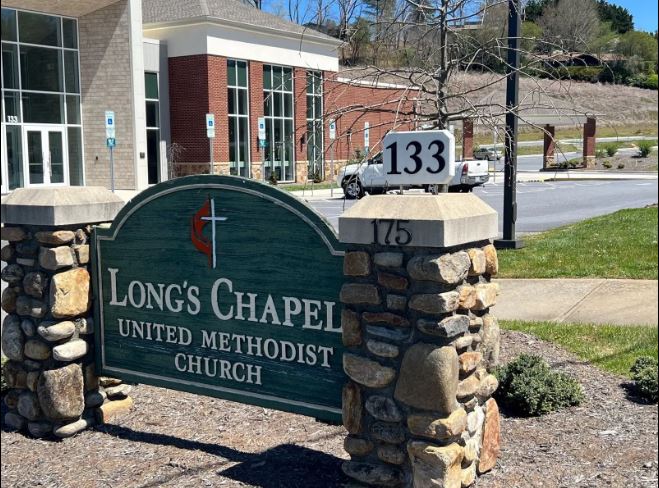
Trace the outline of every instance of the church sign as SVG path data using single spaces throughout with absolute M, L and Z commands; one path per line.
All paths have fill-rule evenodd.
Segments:
M 312 416 L 330 422 L 341 422 L 341 390 L 346 380 L 343 372 L 339 293 L 343 280 L 342 269 L 344 250 L 327 222 L 306 205 L 283 191 L 251 180 L 221 176 L 194 176 L 162 183 L 142 193 L 127 204 L 109 228 L 97 228 L 93 244 L 97 368 L 99 374 Z

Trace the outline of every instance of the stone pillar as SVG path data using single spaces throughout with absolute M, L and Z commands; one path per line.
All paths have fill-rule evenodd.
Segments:
M 370 197 L 361 201 L 340 218 L 340 240 L 348 245 L 344 263 L 345 283 L 341 291 L 343 340 L 348 349 L 344 357 L 344 369 L 349 378 L 343 392 L 343 421 L 349 434 L 345 441 L 345 449 L 352 458 L 343 465 L 344 473 L 360 484 L 371 486 L 421 487 L 467 487 L 474 483 L 477 476 L 494 468 L 499 452 L 499 410 L 491 396 L 499 384 L 491 372 L 499 357 L 499 325 L 489 311 L 496 301 L 499 286 L 490 281 L 498 272 L 497 253 L 490 239 L 497 235 L 497 213 L 472 194 L 441 194 L 436 196 L 398 196 Z M 383 244 L 384 240 L 406 242 L 410 236 L 408 245 Z M 376 243 L 374 221 L 378 222 Z
M 28 431 L 33 437 L 69 437 L 97 422 L 106 421 L 109 412 L 133 403 L 127 396 L 128 387 L 117 380 L 97 377 L 94 372 L 93 337 L 94 332 L 90 272 L 90 237 L 93 224 L 111 221 L 124 204 L 122 200 L 104 188 L 88 187 L 63 187 L 61 188 L 19 189 L 10 194 L 2 204 L 2 239 L 9 243 L 1 249 L 1 256 L 6 265 L 2 272 L 2 279 L 7 285 L 2 294 L 2 309 L 7 313 L 2 330 L 2 350 L 9 360 L 5 367 L 5 376 L 9 389 L 4 399 L 8 410 L 3 419 L 8 428 Z
M 593 117 L 588 117 L 584 127 L 583 152 L 583 161 L 586 168 L 594 168 L 596 151 L 596 119 Z
M 555 153 L 555 127 L 547 124 L 544 128 L 544 138 L 543 161 L 543 169 L 548 169 L 556 164 Z
M 463 160 L 472 160 L 474 156 L 473 157 L 474 137 L 474 123 L 472 119 L 463 119 Z

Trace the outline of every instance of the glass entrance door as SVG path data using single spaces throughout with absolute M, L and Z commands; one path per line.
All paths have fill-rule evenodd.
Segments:
M 42 185 L 53 185 L 66 184 L 68 180 L 67 168 L 65 151 L 64 130 L 59 128 L 24 126 L 24 146 L 23 150 L 24 158 L 24 170 L 27 186 Z

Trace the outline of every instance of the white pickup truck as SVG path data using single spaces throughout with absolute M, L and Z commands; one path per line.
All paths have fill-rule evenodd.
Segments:
M 361 163 L 348 165 L 339 171 L 336 181 L 337 185 L 342 188 L 347 199 L 359 199 L 366 193 L 372 194 L 383 193 L 390 189 L 399 188 L 388 185 L 384 175 L 382 153 L 378 153 L 373 158 L 365 160 Z M 488 164 L 487 160 L 456 161 L 455 175 L 449 184 L 449 192 L 469 192 L 475 187 L 486 183 L 489 179 Z M 429 190 L 431 185 L 426 185 L 424 189 Z

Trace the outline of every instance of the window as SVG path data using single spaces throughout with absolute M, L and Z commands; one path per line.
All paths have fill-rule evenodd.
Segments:
M 319 178 L 323 179 L 324 172 L 323 161 L 324 163 L 323 150 L 323 111 L 322 72 L 314 71 L 307 71 L 306 97 L 307 105 L 307 149 L 308 175 L 309 179 Z
M 227 60 L 228 74 L 227 87 L 228 93 L 229 139 L 229 150 L 230 174 L 245 177 L 250 177 L 249 136 L 249 112 L 248 69 L 247 63 L 243 61 Z
M 285 67 L 264 65 L 264 113 L 266 124 L 265 173 L 265 178 L 270 179 L 273 175 L 278 181 L 289 182 L 295 181 L 293 110 L 293 73 L 291 68 Z
M 44 169 L 35 167 L 39 164 L 37 137 L 32 133 L 34 148 L 30 143 L 24 124 L 50 124 L 62 126 L 62 140 L 51 137 L 49 144 L 56 148 L 62 162 L 56 172 L 51 168 L 57 182 L 65 182 L 65 176 L 69 174 L 69 183 L 73 185 L 83 185 L 82 135 L 80 99 L 78 23 L 75 19 L 2 8 L 1 13 L 2 39 L 2 114 L 3 134 L 12 141 L 7 146 L 3 155 L 3 185 L 7 182 L 9 190 L 23 185 L 24 163 L 38 173 Z M 28 151 L 21 152 L 21 143 L 27 143 Z M 63 170 L 68 160 L 68 171 Z
M 145 72 L 146 123 L 147 158 L 148 176 L 148 184 L 155 184 L 161 181 L 160 168 L 160 143 L 159 104 L 158 73 Z

